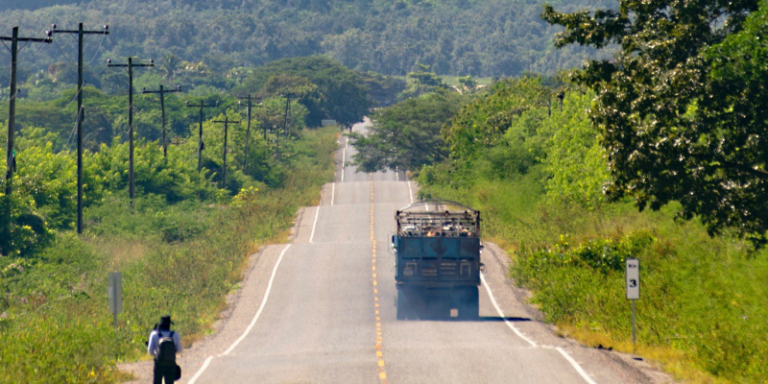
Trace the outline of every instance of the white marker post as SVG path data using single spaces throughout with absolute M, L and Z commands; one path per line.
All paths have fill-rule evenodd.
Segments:
M 118 335 L 118 326 L 117 317 L 118 313 L 122 312 L 122 276 L 120 272 L 109 272 L 109 285 L 108 289 L 109 305 L 110 312 L 113 314 L 114 320 L 116 348 L 116 362 L 118 359 L 117 353 Z
M 632 328 L 633 354 L 636 352 L 636 326 L 635 305 L 635 301 L 640 299 L 640 264 L 638 259 L 632 258 L 628 258 L 626 261 L 626 271 L 625 275 L 626 285 L 626 298 L 631 301 L 632 315 Z
M 117 331 L 117 315 L 122 312 L 122 276 L 120 272 L 110 272 L 109 275 L 109 289 L 108 293 L 109 299 L 109 308 L 114 317 L 114 325 Z

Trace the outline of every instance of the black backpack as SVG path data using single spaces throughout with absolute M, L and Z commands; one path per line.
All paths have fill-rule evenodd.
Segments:
M 166 337 L 163 337 L 161 331 L 158 331 L 158 352 L 156 358 L 157 363 L 160 365 L 164 365 L 173 366 L 175 365 L 177 349 L 174 340 L 173 341 L 174 332 L 170 330 L 170 335 Z

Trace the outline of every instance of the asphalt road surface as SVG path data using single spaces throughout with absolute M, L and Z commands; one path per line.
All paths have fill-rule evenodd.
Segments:
M 422 320 L 396 321 L 394 260 L 388 240 L 394 231 L 394 211 L 415 201 L 415 184 L 406 180 L 403 173 L 357 173 L 353 166 L 346 166 L 355 150 L 341 137 L 336 180 L 324 188 L 320 206 L 303 209 L 292 243 L 269 246 L 256 257 L 218 332 L 185 353 L 180 360 L 185 373 L 182 381 L 197 383 L 601 383 L 659 382 L 650 368 L 614 353 L 583 347 L 555 335 L 548 326 L 539 321 L 506 278 L 506 256 L 494 246 L 487 246 L 483 254 L 486 271 L 480 293 L 480 321 Z M 354 126 L 355 131 L 365 131 L 369 122 Z

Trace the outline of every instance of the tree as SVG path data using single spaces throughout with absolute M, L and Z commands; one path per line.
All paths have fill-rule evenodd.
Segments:
M 165 79 L 171 79 L 175 77 L 176 73 L 180 71 L 182 67 L 182 61 L 176 56 L 172 53 L 168 53 L 161 61 L 159 65 L 164 75 Z
M 368 137 L 354 133 L 350 135 L 358 152 L 354 157 L 355 163 L 359 165 L 359 171 L 371 172 L 389 169 L 410 170 L 418 170 L 424 165 L 428 165 L 445 159 L 448 153 L 448 149 L 440 134 L 441 128 L 455 115 L 467 99 L 459 94 L 443 91 L 423 95 L 417 98 L 411 98 L 377 112 L 374 118 L 375 123 Z
M 764 110 L 766 68 L 748 64 L 755 56 L 744 51 L 760 53 L 749 46 L 749 34 L 765 34 L 764 10 L 758 15 L 753 15 L 744 31 L 746 16 L 758 8 L 758 0 L 705 0 L 695 3 L 664 0 L 657 1 L 621 0 L 618 11 L 603 10 L 562 14 L 547 5 L 542 16 L 548 22 L 566 27 L 554 43 L 559 47 L 575 43 L 601 48 L 616 43 L 621 47 L 614 61 L 592 60 L 574 77 L 597 92 L 596 102 L 591 111 L 591 118 L 602 133 L 612 180 L 606 191 L 613 197 L 633 196 L 640 209 L 649 208 L 656 210 L 673 200 L 682 204 L 681 218 L 690 219 L 699 216 L 712 236 L 730 226 L 760 244 L 765 243 L 768 226 L 768 203 L 764 198 L 768 190 L 766 131 Z

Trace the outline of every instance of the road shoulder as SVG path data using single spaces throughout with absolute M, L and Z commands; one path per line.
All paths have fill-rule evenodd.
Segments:
M 618 376 L 622 383 L 675 383 L 671 376 L 643 361 L 636 360 L 629 354 L 587 347 L 574 340 L 558 336 L 556 327 L 543 321 L 544 317 L 540 311 L 529 304 L 530 292 L 517 286 L 509 275 L 510 259 L 506 253 L 495 244 L 484 242 L 483 261 L 485 265 L 485 278 L 505 316 L 529 319 L 515 324 L 522 334 L 533 340 L 542 348 L 560 348 L 566 352 L 581 366 L 592 379 L 598 383 L 612 382 Z
M 178 357 L 178 363 L 182 368 L 184 377 L 177 383 L 186 383 L 200 368 L 208 357 L 222 353 L 241 335 L 253 318 L 264 297 L 271 274 L 281 252 L 289 244 L 276 244 L 261 247 L 257 252 L 249 256 L 242 280 L 238 285 L 239 288 L 226 295 L 226 309 L 221 312 L 217 321 L 203 339 L 188 347 Z M 312 221 L 316 207 L 307 207 L 299 209 L 291 231 L 290 242 L 297 240 L 301 241 L 311 229 Z M 151 382 L 153 365 L 151 360 L 140 361 L 119 364 L 118 369 L 123 372 L 132 374 L 135 379 L 129 383 L 142 383 Z M 183 330 L 179 330 L 181 335 L 183 340 Z

